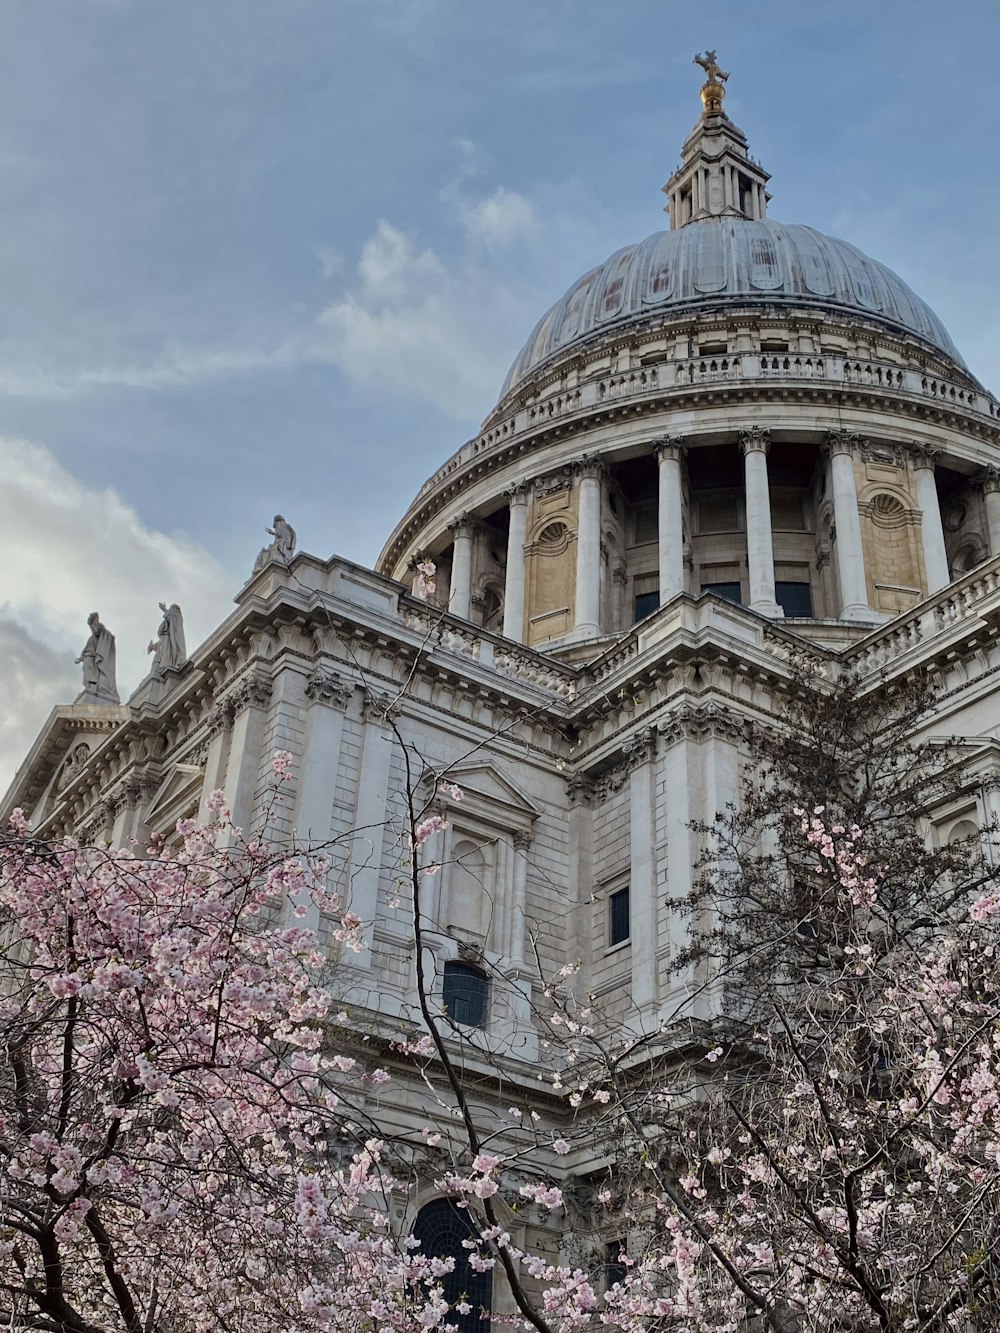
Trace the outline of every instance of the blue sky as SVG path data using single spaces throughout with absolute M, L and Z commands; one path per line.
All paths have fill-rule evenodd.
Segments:
M 713 45 L 731 75 L 727 108 L 772 176 L 771 216 L 841 235 L 896 270 L 940 313 L 976 375 L 1000 389 L 1000 262 L 997 239 L 1000 13 L 994 0 L 888 0 L 817 5 L 801 0 L 614 0 L 6 0 L 0 0 L 0 588 L 0 674 L 8 706 L 0 725 L 0 788 L 53 703 L 72 698 L 88 612 L 96 607 L 118 637 L 122 692 L 139 682 L 160 599 L 182 603 L 194 644 L 226 613 L 277 509 L 291 519 L 306 550 L 369 562 L 421 481 L 472 433 L 491 407 L 507 367 L 541 312 L 580 274 L 616 249 L 665 225 L 660 190 L 699 111 L 693 53 Z

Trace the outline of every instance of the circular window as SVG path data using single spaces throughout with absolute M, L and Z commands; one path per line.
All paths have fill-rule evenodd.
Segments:
M 961 502 L 956 502 L 948 507 L 944 519 L 944 527 L 951 532 L 956 532 L 961 529 L 967 516 L 967 506 Z

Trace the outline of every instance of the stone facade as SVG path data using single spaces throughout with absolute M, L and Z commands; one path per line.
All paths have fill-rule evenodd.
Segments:
M 344 995 L 376 1033 L 405 1022 L 415 1005 L 411 929 L 397 893 L 406 780 L 401 745 L 465 789 L 433 854 L 443 863 L 427 906 L 438 1002 L 447 963 L 485 964 L 491 980 L 485 1017 L 464 1045 L 467 1059 L 500 1062 L 507 1080 L 556 1124 L 566 1109 L 534 1083 L 540 979 L 579 959 L 582 984 L 624 1030 L 651 1030 L 680 997 L 666 969 L 679 944 L 669 902 L 690 887 L 698 844 L 690 826 L 737 800 L 755 729 L 778 721 L 796 657 L 828 675 L 847 667 L 872 684 L 886 676 L 928 673 L 940 701 L 926 734 L 962 737 L 963 775 L 929 823 L 931 837 L 986 823 L 1000 808 L 1000 405 L 973 379 L 923 303 L 902 323 L 905 287 L 879 266 L 895 315 L 860 263 L 837 276 L 854 294 L 849 307 L 814 286 L 793 298 L 765 285 L 643 308 L 635 265 L 615 256 L 599 273 L 605 300 L 615 281 L 629 309 L 581 328 L 570 299 L 557 307 L 565 343 L 538 356 L 535 333 L 484 428 L 429 479 L 387 543 L 375 571 L 305 553 L 262 563 L 236 598 L 236 609 L 178 672 L 144 684 L 127 703 L 58 706 L 3 801 L 0 818 L 21 805 L 39 836 L 70 833 L 117 844 L 166 837 L 219 786 L 242 828 L 261 826 L 272 752 L 286 749 L 294 759 L 284 805 L 268 814 L 270 834 L 334 847 L 331 877 L 366 924 L 368 952 L 342 963 Z M 767 175 L 747 158 L 745 139 L 721 112 L 706 109 L 669 189 L 673 230 L 752 227 L 766 241 Z M 439 590 L 429 604 L 411 593 L 417 560 L 437 562 Z M 663 284 L 704 283 L 707 261 L 690 273 L 661 274 Z M 800 238 L 794 271 L 801 286 L 811 252 Z

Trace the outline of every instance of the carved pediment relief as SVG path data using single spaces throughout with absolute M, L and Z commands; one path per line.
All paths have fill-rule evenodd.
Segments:
M 121 705 L 104 704 L 100 705 L 61 705 L 53 709 L 7 793 L 0 803 L 0 824 L 5 824 L 14 808 L 23 808 L 34 828 L 38 828 L 63 799 L 66 792 L 85 771 L 93 771 L 93 756 L 105 740 L 129 715 L 128 707 Z

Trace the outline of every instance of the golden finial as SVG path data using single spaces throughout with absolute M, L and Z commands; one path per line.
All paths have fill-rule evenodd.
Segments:
M 706 81 L 700 91 L 700 95 L 705 114 L 721 114 L 725 92 L 724 85 L 730 74 L 721 69 L 718 63 L 715 50 L 709 50 L 695 55 L 693 62 L 702 67 L 706 74 Z

